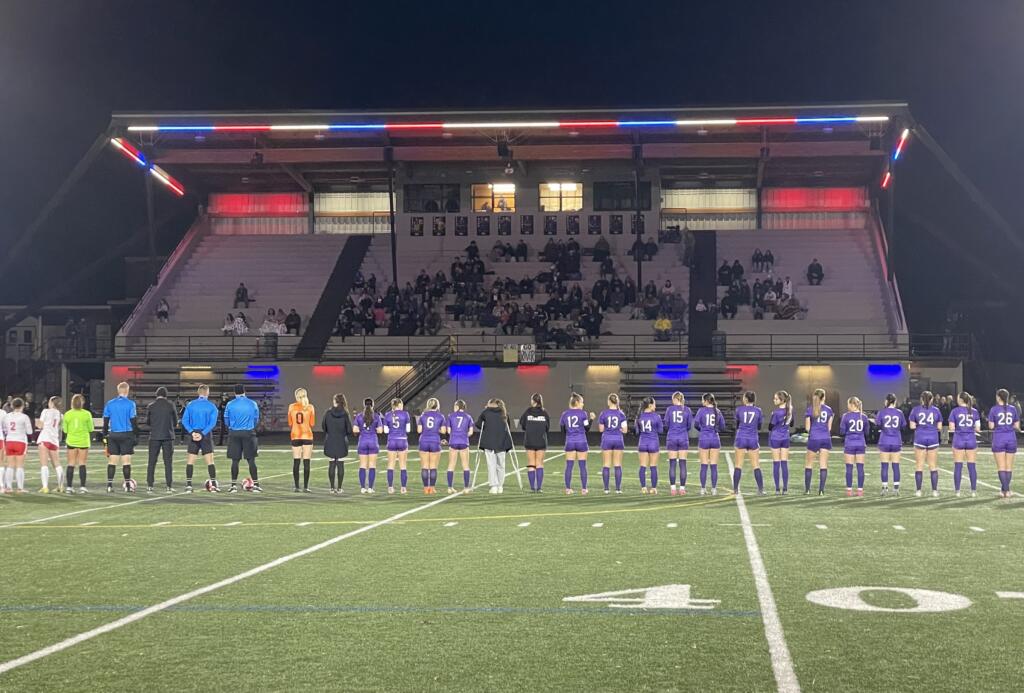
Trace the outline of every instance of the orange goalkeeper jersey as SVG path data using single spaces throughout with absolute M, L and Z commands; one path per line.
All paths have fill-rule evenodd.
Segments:
M 288 411 L 288 421 L 290 429 L 290 436 L 292 440 L 313 440 L 313 427 L 315 423 L 315 411 L 313 405 L 303 405 L 297 402 L 290 405 Z

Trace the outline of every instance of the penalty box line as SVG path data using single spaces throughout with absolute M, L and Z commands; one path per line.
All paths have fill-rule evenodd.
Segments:
M 402 512 L 371 524 L 363 526 L 314 545 L 281 557 L 233 576 L 177 596 L 30 653 L 0 664 L 0 675 L 15 669 L 136 622 L 175 606 L 237 583 L 297 559 L 320 551 L 345 540 L 400 520 L 405 517 L 433 507 L 463 495 L 464 490 Z M 545 462 L 555 459 L 558 455 L 549 457 Z M 506 478 L 515 472 L 506 473 Z M 472 487 L 479 488 L 483 484 Z
M 778 691 L 782 693 L 800 693 L 800 688 L 784 633 L 774 597 L 770 586 L 766 569 L 742 494 L 735 495 L 747 551 L 755 583 L 765 635 L 769 648 L 771 663 Z M 731 453 L 725 453 L 731 477 L 734 467 Z

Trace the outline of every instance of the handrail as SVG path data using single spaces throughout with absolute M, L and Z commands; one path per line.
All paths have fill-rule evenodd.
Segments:
M 434 347 L 425 357 L 412 366 L 413 367 L 385 389 L 376 399 L 376 403 L 384 403 L 402 394 L 403 390 L 416 392 L 416 388 L 420 385 L 425 385 L 450 363 L 452 355 L 450 339 L 445 339 Z

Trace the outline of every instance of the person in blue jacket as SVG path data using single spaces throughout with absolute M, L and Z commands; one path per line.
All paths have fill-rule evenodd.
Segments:
M 187 439 L 186 485 L 185 493 L 193 493 L 192 483 L 194 463 L 200 453 L 206 462 L 210 481 L 208 487 L 211 492 L 219 492 L 213 454 L 212 430 L 216 427 L 219 413 L 218 407 L 209 400 L 209 387 L 202 383 L 197 389 L 198 397 L 187 404 L 184 410 L 181 423 Z
M 255 462 L 258 452 L 258 441 L 256 430 L 260 417 L 259 406 L 246 396 L 244 384 L 236 384 L 234 388 L 235 397 L 225 407 L 224 420 L 228 430 L 227 456 L 231 461 L 231 482 L 230 493 L 237 493 L 237 481 L 240 460 L 244 457 L 248 464 L 252 485 L 249 490 L 255 493 L 262 493 L 258 477 L 258 470 Z

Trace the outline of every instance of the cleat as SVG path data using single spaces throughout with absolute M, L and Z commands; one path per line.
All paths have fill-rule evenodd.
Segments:
M 569 488 L 566 488 L 565 491 L 565 495 L 573 495 L 573 489 Z
M 895 497 L 899 497 L 900 495 L 900 490 L 898 487 L 894 489 L 893 494 Z
M 616 489 L 615 493 L 618 495 L 622 495 L 623 493 L 624 492 L 620 489 Z
M 307 494 L 311 494 L 313 492 L 308 488 L 304 488 L 303 491 L 303 493 Z
M 825 496 L 825 492 L 822 490 L 820 491 L 819 491 L 817 495 L 820 497 L 823 496 Z
M 788 495 L 788 489 L 784 488 L 782 491 L 782 495 L 784 496 Z
M 932 497 L 934 498 L 938 498 L 939 496 L 939 491 L 937 490 L 933 490 L 932 493 Z
M 253 486 L 251 492 L 256 493 L 262 493 L 263 491 L 259 483 L 257 481 Z
M 148 486 L 146 492 L 147 495 L 153 495 L 155 491 L 153 486 Z
M 455 492 L 454 488 L 450 487 L 447 490 L 447 494 L 449 495 L 453 495 Z
M 238 489 L 236 484 L 232 482 L 229 489 L 229 493 L 234 494 L 238 493 Z M 186 493 L 190 493 L 190 491 L 186 490 Z
M 193 492 L 193 488 L 191 484 L 187 484 L 184 490 L 185 495 L 186 494 L 192 494 Z M 234 489 L 236 484 L 232 484 L 232 489 Z
M 806 490 L 805 488 L 804 494 L 805 496 L 810 495 L 810 490 L 808 487 Z
M 641 494 L 645 495 L 648 494 L 648 490 L 646 486 L 642 486 L 641 489 Z
M 707 495 L 707 491 L 706 491 L 705 487 L 702 486 L 700 489 L 700 493 L 699 495 L 703 497 L 703 496 Z
M 110 485 L 108 485 L 106 489 L 106 493 L 111 494 L 114 492 L 113 487 Z
M 610 493 L 610 489 L 604 489 L 604 493 L 605 495 L 609 495 Z
M 408 489 L 404 487 L 400 489 L 400 493 L 401 495 L 405 495 L 408 493 Z
M 42 487 L 39 492 L 39 493 L 44 494 L 48 494 L 49 492 L 49 488 L 47 487 Z
M 73 495 L 75 492 L 73 488 L 71 487 L 66 487 L 63 492 L 67 495 Z
M 674 486 L 670 488 L 670 496 L 674 497 L 675 496 L 677 495 L 677 491 L 675 487 Z
M 881 496 L 884 497 L 889 495 L 889 490 L 887 486 L 883 486 L 880 493 Z
M 920 490 L 916 490 L 915 493 L 915 497 L 919 498 L 922 497 L 922 491 Z
M 497 488 L 497 492 L 499 495 L 503 494 L 503 486 L 498 486 Z
M 372 487 L 371 487 L 367 489 L 367 493 L 370 495 L 374 495 L 375 493 L 375 489 Z
M 717 487 L 713 487 L 711 490 L 711 494 L 712 496 L 716 496 L 718 495 L 718 491 Z
M 79 494 L 81 495 L 88 494 L 89 492 L 87 488 L 88 487 L 82 486 L 79 490 Z
M 957 498 L 961 498 L 961 491 L 957 490 L 956 492 L 955 490 L 955 497 Z
M 757 492 L 757 496 L 760 497 L 764 497 L 768 495 L 767 492 L 762 489 Z
M 864 495 L 864 491 L 862 488 L 858 488 L 860 489 L 857 489 L 856 494 L 857 497 L 863 497 Z
M 293 489 L 293 493 L 300 493 L 301 491 L 301 489 L 297 486 L 296 485 Z
M 681 496 L 685 496 L 687 493 L 685 487 L 680 487 L 678 490 L 678 495 Z
M 364 487 L 360 487 L 360 494 L 364 495 L 367 493 L 367 489 Z
M 390 486 L 388 487 L 387 488 L 387 494 L 390 495 L 394 495 L 395 491 L 395 488 Z
M 776 488 L 774 492 L 774 495 L 779 496 L 781 495 L 781 490 L 777 488 Z
M 976 498 L 977 494 L 978 493 L 974 490 L 973 489 L 970 493 L 970 497 L 972 498 Z
M 649 492 L 651 496 L 652 495 L 656 495 L 658 494 L 658 490 L 656 487 L 652 487 Z
M 497 487 L 490 487 L 489 492 L 489 494 L 493 495 L 497 495 Z
M 587 488 L 583 488 L 581 491 L 581 495 L 585 496 L 589 494 L 589 490 Z
M 175 491 L 173 487 L 169 486 L 167 488 L 166 486 L 165 494 L 170 495 L 175 493 Z
M 853 492 L 851 488 L 847 488 L 846 491 L 846 497 L 851 497 L 853 496 Z

